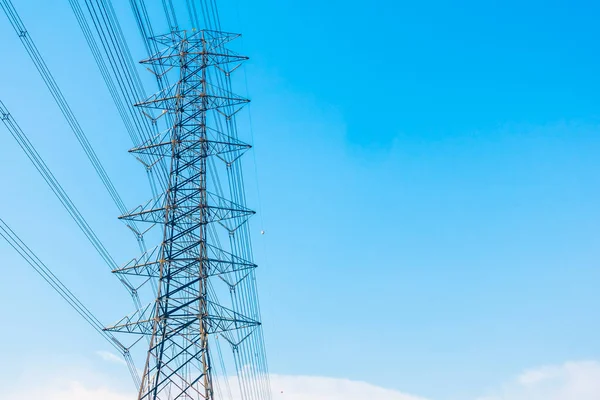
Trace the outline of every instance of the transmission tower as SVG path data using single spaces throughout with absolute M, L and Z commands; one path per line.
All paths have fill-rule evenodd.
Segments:
M 146 142 L 130 151 L 138 157 L 168 163 L 168 183 L 165 192 L 119 218 L 162 227 L 162 243 L 114 273 L 139 276 L 144 281 L 155 281 L 155 299 L 148 306 L 121 320 L 107 330 L 147 335 L 149 343 L 138 400 L 215 399 L 215 380 L 224 378 L 215 373 L 215 357 L 222 344 L 230 347 L 242 399 L 262 399 L 270 397 L 266 375 L 266 367 L 256 292 L 251 249 L 247 219 L 255 213 L 246 207 L 239 158 L 251 147 L 238 139 L 235 117 L 248 100 L 230 93 L 231 75 L 246 58 L 228 49 L 228 44 L 240 35 L 211 30 L 176 31 L 152 39 L 159 51 L 143 62 L 157 77 L 162 90 L 137 104 L 155 125 L 164 124 L 167 128 Z M 174 84 L 167 84 L 170 78 L 174 78 Z

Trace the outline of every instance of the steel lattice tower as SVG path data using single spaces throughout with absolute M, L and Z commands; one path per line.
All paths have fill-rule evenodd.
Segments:
M 254 290 L 254 270 L 246 221 L 254 212 L 244 206 L 242 187 L 236 182 L 240 157 L 250 146 L 238 140 L 235 133 L 235 114 L 249 101 L 230 93 L 230 75 L 246 58 L 227 49 L 226 45 L 239 35 L 207 30 L 174 32 L 151 39 L 162 49 L 142 63 L 146 64 L 164 84 L 168 75 L 176 78 L 175 82 L 139 104 L 147 116 L 159 115 L 153 122 L 164 121 L 168 128 L 131 152 L 142 158 L 166 164 L 169 178 L 164 192 L 120 218 L 134 221 L 145 222 L 162 227 L 162 244 L 115 272 L 121 274 L 135 275 L 154 283 L 155 301 L 107 329 L 113 331 L 135 333 L 148 336 L 149 347 L 139 392 L 138 400 L 215 399 L 212 343 L 217 338 L 223 338 L 232 348 L 238 374 L 256 374 L 248 365 L 248 350 L 261 339 L 259 316 Z M 221 190 L 220 178 L 228 182 L 229 190 Z M 218 174 L 219 165 L 227 172 Z M 219 300 L 228 298 L 227 305 Z

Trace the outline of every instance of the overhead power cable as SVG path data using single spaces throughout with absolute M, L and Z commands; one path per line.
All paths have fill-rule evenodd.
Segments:
M 239 386 L 243 397 L 250 399 L 267 399 L 271 398 L 270 384 L 264 339 L 260 326 L 256 334 L 240 345 L 234 353 Z M 237 310 L 245 315 L 252 315 L 260 321 L 260 309 L 258 301 L 254 271 L 249 271 L 250 277 L 242 280 L 240 290 L 232 293 L 232 300 Z M 230 192 L 237 203 L 242 205 L 246 204 L 243 176 L 240 163 L 233 163 L 227 170 L 227 179 Z M 222 31 L 217 7 L 215 0 L 198 0 L 204 25 L 208 30 Z M 252 259 L 252 250 L 248 225 L 244 224 L 236 235 L 230 239 L 234 253 L 239 255 L 246 259 Z M 239 134 L 234 116 L 223 125 L 219 119 L 215 120 L 219 130 L 226 132 L 229 136 L 237 138 Z M 230 76 L 226 74 L 217 74 L 213 78 L 219 83 L 217 87 L 225 96 L 227 92 L 233 92 Z M 194 28 L 200 28 L 200 23 L 194 2 L 187 1 L 188 14 Z M 222 191 L 220 182 L 215 182 L 218 191 L 221 196 Z M 248 368 L 251 365 L 255 367 Z
M 240 384 L 242 392 L 251 397 L 256 396 L 261 399 L 271 399 L 270 383 L 264 338 L 261 327 L 248 343 L 244 343 L 238 350 L 240 361 L 238 365 L 238 375 L 241 375 Z M 243 281 L 243 291 L 247 295 L 237 297 L 237 293 L 233 293 L 234 301 L 245 315 L 253 315 L 261 321 L 259 301 L 257 294 L 256 282 L 254 278 L 254 271 L 250 271 L 251 278 Z M 230 192 L 234 194 L 234 198 L 237 203 L 245 206 L 246 202 L 242 169 L 239 163 L 234 163 L 227 171 Z M 222 30 L 216 0 L 200 0 L 205 26 L 209 29 Z M 253 259 L 250 233 L 247 224 L 244 224 L 233 242 L 237 253 L 246 259 Z M 221 125 L 219 129 L 226 130 L 231 137 L 239 137 L 234 115 L 225 126 Z M 233 92 L 230 76 L 217 74 L 216 78 L 219 83 L 219 87 L 228 91 Z M 190 18 L 197 27 L 199 25 L 198 16 L 190 14 Z M 258 368 L 246 369 L 245 365 L 257 365 Z M 252 377 L 247 377 L 248 371 Z
M 46 63 L 37 48 L 15 8 L 11 0 L 0 0 L 0 6 L 7 16 L 10 22 L 49 90 L 74 133 L 77 139 L 111 197 L 122 215 L 128 212 L 125 205 L 105 170 L 93 148 L 70 107 Z
M 133 379 L 138 388 L 140 384 L 140 378 L 134 364 L 128 349 L 115 337 L 111 333 L 104 330 L 104 325 L 92 313 L 37 256 L 0 217 L 0 234 L 15 251 L 79 314 L 102 338 L 103 338 L 120 353 L 124 356 Z
M 26 50 L 51 93 L 64 116 L 95 170 L 118 209 L 121 215 L 125 215 L 128 211 L 121 198 L 98 158 L 93 148 L 66 100 L 48 67 L 28 32 L 22 20 L 18 14 L 11 0 L 0 0 L 0 6 L 4 11 L 15 31 L 18 35 Z M 146 247 L 143 237 L 143 232 L 138 229 L 135 222 L 131 221 L 125 222 L 135 235 L 137 241 L 142 254 L 146 252 Z M 113 270 L 116 264 L 112 258 L 106 257 L 107 253 L 103 247 L 95 247 L 109 264 Z M 141 308 L 141 304 L 135 291 L 128 282 L 126 285 L 132 293 L 136 306 Z M 92 243 L 98 242 L 94 236 L 86 234 Z
M 79 0 L 69 0 L 71 7 L 108 89 L 127 130 L 134 146 L 138 147 L 158 134 L 158 130 L 155 119 L 144 114 L 133 106 L 147 97 L 141 80 L 117 17 L 111 2 L 87 0 L 83 1 L 91 19 L 92 26 L 88 23 Z M 165 191 L 168 173 L 164 160 L 157 160 L 148 155 L 139 155 L 140 161 L 145 165 L 153 192 L 155 197 L 158 193 L 156 188 L 155 175 L 161 190 Z
M 2 101 L 0 99 L 0 118 L 6 127 L 38 171 L 69 214 L 111 270 L 117 269 L 118 265 L 77 208 L 54 175 L 23 131 L 14 119 Z M 128 290 L 131 294 L 136 305 L 141 309 L 141 304 L 135 288 L 128 280 L 120 275 L 116 275 L 120 281 Z

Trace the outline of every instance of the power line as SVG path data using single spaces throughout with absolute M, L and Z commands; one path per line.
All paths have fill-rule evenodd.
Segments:
M 36 272 L 99 334 L 99 335 L 124 356 L 133 379 L 139 388 L 140 382 L 140 378 L 134 365 L 128 349 L 116 338 L 109 332 L 104 330 L 104 326 L 98 319 L 73 293 L 37 256 L 0 217 L 0 234 L 6 241 Z
M 33 41 L 24 24 L 11 1 L 12 0 L 0 0 L 0 6 L 4 11 L 23 45 L 60 109 L 99 177 L 122 215 L 128 211 L 121 198 L 105 170 L 64 96 L 47 65 Z
M 35 148 L 21 128 L 14 119 L 2 101 L 0 99 L 0 118 L 8 130 L 53 192 L 86 237 L 94 247 L 104 261 L 112 271 L 118 269 L 118 266 L 95 232 L 85 219 Z M 131 294 L 136 305 L 141 309 L 141 304 L 135 287 L 129 281 L 127 277 L 117 276 L 120 281 L 128 290 Z
M 213 397 L 211 383 L 206 379 L 212 376 L 207 333 L 213 338 L 223 337 L 231 344 L 242 397 L 246 400 L 271 398 L 270 388 L 256 287 L 249 230 L 246 220 L 248 214 L 241 165 L 237 160 L 249 145 L 240 145 L 235 116 L 244 100 L 232 94 L 230 75 L 237 67 L 229 70 L 225 64 L 245 60 L 223 46 L 237 36 L 220 31 L 220 21 L 215 0 L 185 0 L 194 28 L 200 29 L 199 14 L 195 3 L 199 3 L 207 30 L 190 35 L 202 53 L 188 59 L 184 51 L 176 65 L 170 64 L 169 57 L 159 45 L 183 50 L 188 44 L 185 31 L 181 31 L 172 0 L 161 0 L 170 31 L 169 35 L 155 36 L 144 0 L 129 0 L 142 36 L 160 92 L 139 104 L 148 109 L 153 101 L 164 104 L 167 131 L 159 136 L 156 121 L 149 110 L 145 117 L 132 111 L 131 104 L 142 100 L 144 91 L 110 0 L 84 0 L 101 46 L 99 46 L 77 0 L 69 1 L 119 113 L 140 157 L 147 166 L 158 166 L 161 197 L 151 201 L 151 208 L 128 214 L 119 208 L 125 219 L 152 222 L 165 223 L 163 243 L 156 263 L 145 254 L 140 264 L 120 270 L 122 277 L 133 271 L 153 282 L 160 282 L 163 291 L 157 292 L 152 325 L 162 331 L 162 337 L 152 335 L 148 357 L 153 357 L 155 371 L 145 370 L 145 390 L 151 389 L 150 376 L 180 380 L 186 387 L 181 388 L 173 381 L 168 390 L 181 390 L 181 396 Z M 99 162 L 46 65 L 9 0 L 0 0 L 2 7 L 96 170 L 118 207 L 120 198 Z M 232 309 L 219 308 L 217 294 L 206 274 L 230 264 L 231 282 L 223 280 L 228 286 Z M 168 96 L 183 89 L 189 97 L 200 96 L 191 103 L 173 108 Z M 147 318 L 132 319 L 126 316 L 124 325 L 112 328 L 128 330 L 136 327 L 145 331 Z M 168 71 L 179 67 L 189 80 L 178 81 L 178 89 L 168 83 Z M 219 235 L 211 222 L 217 222 L 229 232 L 227 252 L 222 250 Z M 188 316 L 200 321 L 200 327 L 184 323 L 176 334 L 163 321 L 162 317 L 175 327 Z M 226 165 L 226 173 L 221 172 L 226 190 L 222 186 L 214 159 L 221 159 Z M 20 144 L 38 168 L 35 149 L 26 151 L 28 141 L 21 140 Z M 154 399 L 165 382 L 155 381 L 154 389 L 145 393 Z M 206 193 L 207 178 L 212 179 L 218 196 Z M 138 308 L 142 310 L 135 288 L 126 281 Z M 52 177 L 40 166 L 40 172 L 54 191 Z M 8 128 L 14 120 L 7 111 L 1 115 Z M 202 331 L 197 341 L 191 343 L 183 335 L 194 336 L 198 328 Z M 207 247 L 221 251 L 213 258 L 207 258 Z M 71 202 L 55 192 L 68 211 Z M 218 345 L 216 349 L 225 373 L 221 350 Z M 204 371 L 201 375 L 189 375 L 194 368 Z M 200 353 L 203 358 L 200 365 L 193 365 Z M 152 62 L 154 56 L 163 58 L 164 62 Z M 215 389 L 222 394 L 219 383 L 215 380 Z M 69 213 L 77 221 L 77 209 Z M 152 270 L 160 264 L 160 276 Z M 176 314 L 167 311 L 168 306 L 175 307 Z M 166 169 L 165 158 L 171 163 L 170 171 Z M 197 383 L 202 379 L 203 396 Z M 161 205 L 167 215 L 161 219 Z M 159 339 L 166 348 L 157 348 Z M 200 282 L 195 279 L 200 267 Z M 232 157 L 221 156 L 219 152 L 225 152 Z M 92 232 L 87 238 L 94 244 Z M 221 138 L 211 143 L 211 136 Z M 184 136 L 191 140 L 178 142 Z M 212 125 L 206 124 L 210 115 Z M 145 151 L 151 146 L 154 153 Z
M 252 398 L 267 399 L 271 397 L 267 358 L 262 328 L 258 326 L 256 334 L 237 348 L 234 354 L 240 390 L 244 398 Z M 236 309 L 246 315 L 253 315 L 257 320 L 261 320 L 254 270 L 250 271 L 248 279 L 244 279 L 239 289 L 231 293 Z M 229 189 L 236 203 L 245 206 L 246 202 L 243 176 L 241 167 L 239 163 L 233 163 L 227 170 L 227 178 Z M 253 259 L 251 240 L 248 225 L 244 224 L 239 230 L 238 234 L 231 238 L 233 252 L 248 260 Z M 199 0 L 205 27 L 212 30 L 221 31 L 221 24 L 218 9 L 215 0 Z M 233 107 L 226 107 L 224 112 L 232 116 L 224 121 L 217 119 L 218 129 L 237 139 L 238 135 L 237 125 L 235 122 L 236 114 Z M 218 82 L 217 89 L 223 97 L 232 92 L 231 73 L 213 74 L 209 71 L 210 77 Z M 198 15 L 188 2 L 188 13 L 194 27 L 200 26 Z M 217 48 L 224 50 L 224 43 L 220 43 Z M 248 364 L 256 367 L 247 368 Z
M 28 32 L 21 18 L 10 0 L 0 0 L 0 6 L 4 11 L 18 36 L 60 109 L 95 170 L 122 216 L 128 212 L 123 201 L 98 158 L 93 148 L 70 107 L 47 65 Z M 97 247 L 99 242 L 95 236 L 85 232 L 91 230 L 82 228 L 90 240 L 94 243 L 98 250 L 111 267 L 111 269 L 116 269 L 116 264 L 102 246 Z M 134 234 L 142 253 L 147 251 L 142 232 L 137 228 L 135 221 L 127 224 Z M 135 293 L 135 289 L 126 285 L 132 293 L 137 306 L 141 307 L 139 299 Z
M 94 36 L 78 0 L 69 0 L 71 7 L 90 49 L 107 87 L 128 132 L 134 146 L 139 147 L 158 134 L 156 122 L 152 116 L 148 117 L 138 110 L 134 109 L 133 105 L 146 97 L 145 91 L 137 70 L 134 65 L 130 51 L 111 2 L 102 0 L 93 1 L 85 0 L 84 3 L 93 24 Z M 160 189 L 166 188 L 167 169 L 163 159 L 154 159 L 150 155 L 143 154 L 137 158 L 145 165 L 153 192 L 158 193 L 152 174 L 156 171 Z M 95 37 L 100 41 L 100 47 Z

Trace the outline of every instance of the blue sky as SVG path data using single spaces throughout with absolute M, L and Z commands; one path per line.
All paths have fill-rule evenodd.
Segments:
M 598 4 L 583 1 L 415 2 L 369 1 L 288 2 L 227 0 L 222 2 L 223 25 L 227 30 L 244 32 L 243 51 L 252 58 L 246 66 L 256 153 L 246 159 L 250 204 L 261 213 L 253 220 L 264 324 L 271 372 L 283 375 L 309 375 L 356 380 L 437 400 L 474 399 L 531 367 L 600 359 L 598 307 L 598 184 L 600 61 L 596 47 Z M 104 322 L 115 321 L 131 309 L 126 296 L 4 128 L 0 126 L 0 156 L 5 195 L 0 197 L 0 214 Z M 59 112 L 3 14 L 0 21 L 3 61 L 0 65 L 0 96 L 116 259 L 125 262 L 136 255 L 136 246 Z M 79 363 L 100 372 L 117 385 L 127 386 L 123 367 L 103 362 L 95 353 L 107 347 L 4 243 L 0 243 L 3 260 L 0 299 L 7 329 L 0 330 L 3 385 L 47 363 L 57 369 Z M 126 151 L 131 145 L 66 1 L 53 3 L 28 0 L 16 5 L 104 164 L 130 207 L 142 202 L 150 195 L 141 169 Z M 117 7 L 137 58 L 144 55 L 126 3 Z

